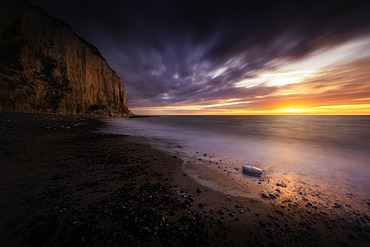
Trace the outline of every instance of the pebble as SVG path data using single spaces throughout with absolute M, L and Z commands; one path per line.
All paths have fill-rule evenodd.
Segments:
M 261 196 L 263 197 L 261 198 L 269 198 L 269 196 L 267 196 L 267 195 L 263 193 Z
M 280 185 L 280 183 L 276 183 L 276 186 L 284 187 L 288 187 L 286 185 L 281 183 Z
M 149 234 L 152 232 L 148 227 L 143 227 L 141 228 L 143 232 L 145 232 Z
M 267 195 L 263 193 L 262 195 L 261 193 L 262 198 L 269 199 L 277 199 L 277 197 L 275 195 L 271 194 Z
M 276 214 L 277 213 L 281 215 L 284 216 L 284 213 L 282 211 L 276 210 Z
M 261 176 L 263 172 L 260 168 L 252 166 L 242 166 L 242 171 L 243 173 L 251 176 L 255 176 L 257 177 Z

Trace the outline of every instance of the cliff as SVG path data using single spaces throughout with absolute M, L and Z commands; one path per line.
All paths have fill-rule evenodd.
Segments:
M 37 7 L 22 0 L 0 0 L 0 111 L 31 112 L 53 112 L 63 114 L 77 114 L 89 112 L 97 112 L 101 114 L 111 114 L 128 115 L 128 108 L 125 90 L 120 79 L 103 58 L 97 48 L 88 43 L 74 33 L 68 25 L 63 22 L 48 15 Z

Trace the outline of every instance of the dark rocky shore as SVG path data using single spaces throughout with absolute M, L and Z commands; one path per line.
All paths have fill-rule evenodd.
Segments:
M 368 246 L 370 239 L 370 219 L 365 215 L 355 215 L 351 220 L 341 217 L 340 210 L 335 213 L 317 212 L 311 207 L 292 201 L 287 202 L 283 205 L 275 204 L 273 198 L 263 198 L 259 200 L 228 196 L 197 184 L 181 170 L 182 159 L 152 148 L 138 138 L 98 133 L 94 131 L 104 126 L 101 121 L 85 116 L 64 116 L 49 114 L 7 114 L 1 113 L 0 118 L 0 238 L 2 246 L 208 246 Z M 284 190 L 283 186 L 277 185 L 277 189 Z

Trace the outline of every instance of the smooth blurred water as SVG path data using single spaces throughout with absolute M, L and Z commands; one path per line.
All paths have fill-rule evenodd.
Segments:
M 213 162 L 221 160 L 225 164 L 241 165 L 250 164 L 258 166 L 265 170 L 268 176 L 278 176 L 283 173 L 291 173 L 300 178 L 306 178 L 330 185 L 336 185 L 339 181 L 348 189 L 360 188 L 367 191 L 370 185 L 370 116 L 160 116 L 156 117 L 131 119 L 113 119 L 107 120 L 110 127 L 109 132 L 133 135 L 145 137 L 157 143 L 161 143 L 168 150 L 196 159 L 207 159 Z

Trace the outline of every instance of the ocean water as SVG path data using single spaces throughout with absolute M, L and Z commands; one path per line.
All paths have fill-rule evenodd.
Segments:
M 149 139 L 153 145 L 192 160 L 222 166 L 222 170 L 233 171 L 236 178 L 242 179 L 235 170 L 246 164 L 257 166 L 264 170 L 265 177 L 278 178 L 288 175 L 304 183 L 321 185 L 325 188 L 336 188 L 335 193 L 347 194 L 356 191 L 361 194 L 361 200 L 370 200 L 370 116 L 273 116 L 162 116 L 145 118 L 125 119 L 107 119 L 108 127 L 107 131 L 111 133 L 139 136 Z

